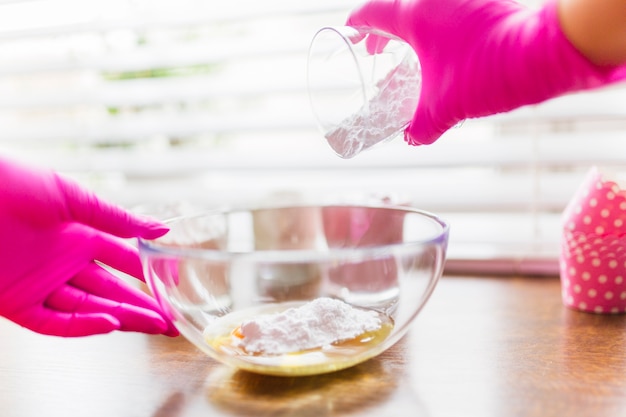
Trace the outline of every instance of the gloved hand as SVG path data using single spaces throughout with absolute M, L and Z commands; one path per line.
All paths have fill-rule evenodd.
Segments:
M 405 132 L 405 142 L 415 145 L 432 143 L 451 127 L 464 119 L 481 117 L 509 111 L 528 104 L 534 104 L 571 92 L 599 87 L 626 78 L 626 67 L 595 66 L 576 50 L 563 34 L 557 15 L 557 1 L 550 0 L 538 11 L 511 0 L 370 0 L 351 13 L 347 21 L 348 26 L 374 28 L 400 38 L 410 44 L 417 53 L 422 69 L 422 84 L 418 107 L 411 122 Z M 368 50 L 373 52 L 381 47 L 380 37 L 367 39 Z
M 179 333 L 163 317 L 154 299 L 109 272 L 103 264 L 143 280 L 142 269 L 136 248 L 121 238 L 141 237 L 156 238 L 167 232 L 167 227 L 158 222 L 136 216 L 103 201 L 77 184 L 51 171 L 38 170 L 0 158 L 0 315 L 22 326 L 39 333 L 69 337 L 105 333 L 116 330 L 141 332 L 174 336 Z

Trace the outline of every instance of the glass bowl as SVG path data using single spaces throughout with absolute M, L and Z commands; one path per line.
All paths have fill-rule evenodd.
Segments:
M 223 209 L 178 217 L 167 221 L 171 232 L 156 240 L 139 240 L 139 248 L 148 285 L 160 305 L 183 336 L 211 357 L 223 363 L 257 373 L 273 375 L 312 375 L 344 369 L 376 356 L 396 343 L 407 331 L 412 321 L 424 306 L 440 278 L 445 260 L 449 230 L 447 223 L 435 215 L 407 206 L 373 205 L 303 205 L 289 206 Z M 346 338 L 336 337 L 317 346 L 305 346 L 292 351 L 251 350 L 241 343 L 243 324 L 253 322 L 261 326 L 264 319 L 272 319 L 288 311 L 308 311 L 314 300 L 342 304 L 352 313 L 368 314 L 379 319 L 379 326 Z M 336 327 L 342 325 L 343 316 L 327 317 L 337 312 L 324 310 L 313 317 L 317 323 Z M 312 322 L 310 317 L 282 331 L 297 340 Z M 280 345 L 285 334 L 278 334 L 271 340 Z

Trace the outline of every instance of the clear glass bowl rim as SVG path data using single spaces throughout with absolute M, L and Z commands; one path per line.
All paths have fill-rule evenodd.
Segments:
M 447 245 L 450 227 L 447 221 L 434 213 L 407 205 L 346 204 L 304 204 L 300 205 L 250 206 L 211 209 L 188 215 L 177 216 L 164 221 L 167 224 L 214 215 L 225 215 L 238 212 L 252 212 L 256 210 L 264 210 L 328 208 L 333 207 L 394 210 L 419 215 L 436 223 L 441 229 L 431 237 L 423 239 L 416 239 L 404 242 L 360 247 L 336 248 L 326 251 L 322 251 L 315 249 L 281 249 L 257 250 L 237 252 L 219 249 L 174 247 L 170 244 L 163 244 L 157 240 L 138 239 L 140 252 L 148 256 L 175 258 L 189 258 L 210 260 L 214 261 L 245 260 L 256 262 L 294 263 L 328 261 L 350 257 L 365 258 L 391 252 L 398 254 L 414 252 L 421 247 Z

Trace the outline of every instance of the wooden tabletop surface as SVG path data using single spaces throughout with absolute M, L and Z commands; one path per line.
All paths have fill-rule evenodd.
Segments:
M 404 339 L 380 356 L 350 369 L 320 376 L 292 378 L 263 376 L 234 370 L 213 361 L 183 339 L 122 333 L 76 339 L 65 339 L 38 335 L 20 328 L 5 320 L 0 320 L 0 415 L 4 417 L 41 416 L 173 417 L 194 416 L 325 416 L 426 417 L 603 416 L 626 416 L 626 315 L 604 316 L 572 311 L 562 306 L 558 278 L 486 278 L 445 276 L 440 282 L 429 302 Z

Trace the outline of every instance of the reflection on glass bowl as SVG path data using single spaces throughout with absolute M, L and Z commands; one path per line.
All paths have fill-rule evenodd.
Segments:
M 153 241 L 140 240 L 139 247 L 148 284 L 162 308 L 185 337 L 209 356 L 228 365 L 254 372 L 273 375 L 312 375 L 344 369 L 376 356 L 397 342 L 406 332 L 411 322 L 425 305 L 441 274 L 445 260 L 449 229 L 446 222 L 434 215 L 408 206 L 364 205 L 304 205 L 300 206 L 244 208 L 216 210 L 169 220 L 170 232 L 163 237 Z M 338 299 L 357 309 L 374 310 L 390 325 L 373 334 L 299 352 L 289 352 L 278 355 L 249 352 L 237 345 L 237 330 L 243 322 L 263 314 L 274 314 L 322 297 Z

